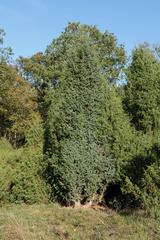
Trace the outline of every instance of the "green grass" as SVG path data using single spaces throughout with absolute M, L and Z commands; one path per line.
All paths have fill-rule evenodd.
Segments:
M 66 239 L 73 240 L 122 240 L 156 240 L 160 239 L 160 226 L 154 219 L 145 217 L 142 212 L 137 212 L 130 214 L 119 214 L 110 210 L 104 211 L 89 209 L 76 209 L 61 207 L 55 203 L 50 205 L 13 205 L 5 206 L 0 208 L 0 240 L 62 240 Z

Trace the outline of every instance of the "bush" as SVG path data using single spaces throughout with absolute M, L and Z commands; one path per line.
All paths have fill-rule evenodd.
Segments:
M 160 164 L 155 163 L 153 164 L 147 168 L 142 179 L 142 200 L 145 208 L 149 214 L 157 218 L 157 217 L 160 218 L 160 210 L 159 212 L 160 206 Z
M 43 156 L 39 149 L 27 148 L 18 149 L 18 150 L 13 149 L 11 145 L 5 140 L 1 140 L 0 147 L 2 150 L 0 154 L 0 202 L 2 203 L 11 202 L 18 203 L 22 202 L 31 204 L 37 202 L 42 202 L 46 201 L 48 197 L 47 192 L 47 188 L 45 183 L 42 177 L 42 162 Z

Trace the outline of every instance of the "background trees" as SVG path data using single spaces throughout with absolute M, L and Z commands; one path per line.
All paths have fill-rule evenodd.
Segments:
M 12 143 L 16 144 L 20 141 L 24 139 L 25 132 L 29 129 L 34 121 L 40 121 L 39 115 L 37 111 L 36 92 L 31 86 L 31 85 L 24 80 L 21 76 L 19 76 L 15 69 L 12 66 L 4 65 L 1 68 L 1 80 L 0 78 L 1 86 L 1 109 L 0 113 L 1 119 L 1 129 L 0 127 L 1 136 L 6 136 Z
M 21 144 L 21 140 L 23 143 L 24 141 L 25 132 L 32 126 L 33 121 L 40 121 L 40 116 L 37 110 L 37 95 L 36 90 L 32 87 L 30 83 L 24 80 L 23 78 L 18 72 L 15 66 L 11 65 L 8 61 L 9 61 L 10 52 L 6 47 L 5 49 L 1 48 L 0 55 L 0 96 L 0 119 L 1 123 L 0 128 L 0 136 L 5 136 L 11 141 L 13 145 Z M 1 43 L 4 41 L 1 37 Z
M 160 92 L 160 66 L 159 61 L 155 55 L 152 49 L 144 45 L 137 48 L 133 51 L 132 57 L 132 61 L 127 71 L 127 81 L 125 105 L 126 105 L 128 113 L 130 114 L 132 123 L 138 131 L 144 131 L 142 132 L 152 131 L 159 128 L 160 110 L 159 94 Z
M 56 85 L 57 81 L 60 77 L 63 70 L 63 65 L 67 59 L 67 51 L 79 43 L 80 45 L 82 36 L 87 39 L 89 45 L 93 47 L 97 53 L 97 57 L 100 65 L 100 69 L 101 73 L 105 74 L 106 80 L 115 83 L 119 78 L 121 71 L 123 68 L 126 60 L 125 55 L 124 47 L 122 45 L 118 45 L 116 37 L 112 34 L 107 31 L 104 33 L 100 32 L 95 26 L 83 25 L 76 23 L 69 23 L 65 29 L 58 38 L 53 40 L 44 53 L 38 53 L 34 55 L 30 58 L 25 58 L 21 57 L 19 60 L 19 68 L 25 78 L 34 84 L 38 90 L 39 96 L 39 104 L 42 114 L 46 114 L 43 112 L 44 108 L 43 106 L 44 100 L 45 90 L 52 87 Z

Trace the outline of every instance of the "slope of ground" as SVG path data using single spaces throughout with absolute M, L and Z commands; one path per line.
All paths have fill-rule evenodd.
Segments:
M 52 204 L 48 205 L 34 205 L 30 206 L 24 205 L 13 205 L 5 206 L 0 208 L 0 239 L 3 240 L 63 240 L 67 239 L 72 240 L 133 240 L 156 240 L 160 239 L 160 225 L 154 219 L 146 217 L 142 212 L 138 212 L 130 214 L 126 214 L 120 215 L 115 212 L 110 210 L 102 211 L 99 209 L 76 209 L 61 207 L 56 204 Z

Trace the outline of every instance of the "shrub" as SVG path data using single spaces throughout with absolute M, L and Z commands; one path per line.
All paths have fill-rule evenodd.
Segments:
M 47 192 L 47 188 L 45 183 L 42 177 L 42 161 L 43 157 L 42 153 L 40 153 L 39 149 L 29 148 L 13 149 L 9 143 L 5 140 L 1 140 L 0 145 L 3 151 L 1 151 L 0 156 L 0 202 L 13 202 L 17 203 L 21 202 L 30 203 L 41 202 L 46 201 L 48 197 Z

